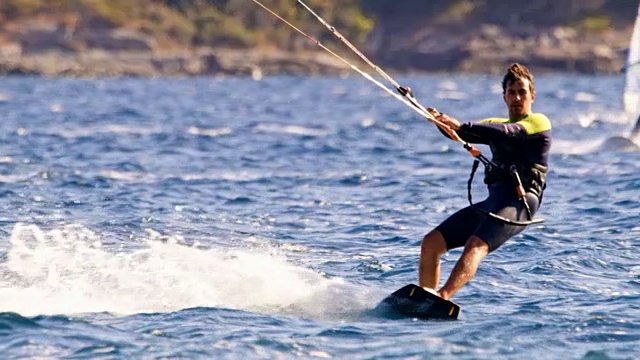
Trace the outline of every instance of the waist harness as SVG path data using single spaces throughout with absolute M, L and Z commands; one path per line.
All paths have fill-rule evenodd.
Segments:
M 488 185 L 510 178 L 513 182 L 518 198 L 522 203 L 527 213 L 527 221 L 512 220 L 475 206 L 472 201 L 471 186 L 476 171 L 480 162 L 477 157 L 474 161 L 467 188 L 468 192 L 468 199 L 471 206 L 476 210 L 505 223 L 515 225 L 525 226 L 536 223 L 541 223 L 544 219 L 533 219 L 530 207 L 526 201 L 526 193 L 531 192 L 541 200 L 546 185 L 545 181 L 548 167 L 535 163 L 530 166 L 523 166 L 512 165 L 507 168 L 505 165 L 497 164 L 486 159 L 482 161 L 485 166 L 485 175 L 484 182 Z

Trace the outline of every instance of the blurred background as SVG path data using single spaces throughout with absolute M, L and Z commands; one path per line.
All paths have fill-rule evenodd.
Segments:
M 312 42 L 294 31 L 250 0 L 2 0 L 0 4 L 0 74 L 32 74 L 81 76 L 126 75 L 153 76 L 161 75 L 274 74 L 339 74 L 347 71 L 344 64 L 324 52 Z M 505 65 L 517 61 L 525 63 L 535 71 L 573 72 L 590 74 L 619 72 L 625 62 L 629 40 L 638 8 L 638 0 L 533 0 L 515 3 L 505 0 L 440 0 L 426 1 L 404 0 L 345 0 L 341 1 L 309 0 L 305 2 L 382 67 L 397 72 L 433 72 L 500 73 Z M 341 50 L 331 34 L 295 1 L 265 0 L 262 3 L 332 49 Z

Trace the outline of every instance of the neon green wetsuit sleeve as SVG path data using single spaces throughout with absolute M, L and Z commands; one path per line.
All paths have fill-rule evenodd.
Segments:
M 544 114 L 540 113 L 533 113 L 519 120 L 514 121 L 510 119 L 504 118 L 488 118 L 480 121 L 476 124 L 485 123 L 517 124 L 521 125 L 524 129 L 526 134 L 530 135 L 550 130 L 552 128 L 550 120 Z
M 540 113 L 531 113 L 516 121 L 505 118 L 488 118 L 475 123 L 462 124 L 458 132 L 462 139 L 470 142 L 490 145 L 495 160 L 505 164 L 512 164 L 533 163 L 546 166 L 551 143 L 551 123 L 545 115 Z

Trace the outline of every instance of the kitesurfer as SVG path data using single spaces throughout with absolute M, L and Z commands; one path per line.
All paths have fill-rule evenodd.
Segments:
M 448 300 L 474 276 L 479 265 L 486 256 L 500 247 L 510 238 L 524 230 L 540 206 L 548 169 L 548 158 L 551 142 L 551 123 L 544 114 L 531 112 L 536 95 L 533 76 L 527 68 L 520 64 L 512 64 L 502 79 L 503 98 L 508 110 L 508 118 L 490 118 L 475 122 L 462 123 L 452 117 L 431 108 L 427 109 L 437 120 L 451 128 L 466 142 L 489 145 L 492 153 L 491 165 L 485 167 L 484 181 L 488 188 L 488 199 L 459 210 L 425 235 L 422 241 L 419 265 L 419 285 L 427 289 L 436 290 L 439 296 Z M 437 290 L 440 276 L 440 256 L 448 250 L 461 247 L 465 248 L 444 285 Z

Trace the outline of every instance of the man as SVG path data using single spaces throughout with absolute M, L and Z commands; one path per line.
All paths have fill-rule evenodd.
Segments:
M 508 69 L 502 81 L 503 97 L 508 109 L 509 118 L 492 118 L 473 123 L 461 123 L 457 120 L 432 108 L 428 109 L 437 119 L 451 128 L 464 140 L 470 143 L 489 145 L 493 155 L 490 166 L 485 167 L 485 182 L 488 187 L 489 196 L 486 200 L 458 211 L 426 235 L 422 240 L 419 267 L 419 286 L 436 291 L 440 276 L 440 256 L 448 250 L 464 246 L 464 250 L 444 286 L 437 291 L 438 295 L 448 300 L 474 276 L 481 261 L 490 253 L 498 248 L 511 237 L 521 232 L 539 207 L 545 185 L 548 155 L 551 141 L 551 123 L 545 115 L 532 112 L 532 105 L 535 99 L 535 93 L 533 76 L 525 66 L 513 63 Z M 517 193 L 518 177 L 525 192 Z

